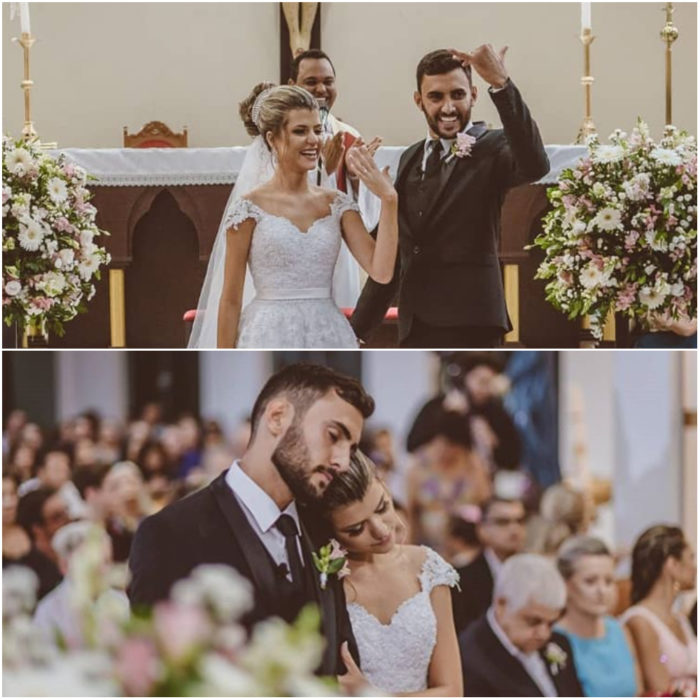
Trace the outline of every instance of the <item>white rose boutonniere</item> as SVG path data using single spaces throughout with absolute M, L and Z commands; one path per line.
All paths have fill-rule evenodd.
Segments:
M 545 649 L 544 656 L 549 665 L 550 671 L 553 676 L 556 676 L 566 665 L 568 658 L 567 654 L 559 645 L 554 642 L 549 642 Z

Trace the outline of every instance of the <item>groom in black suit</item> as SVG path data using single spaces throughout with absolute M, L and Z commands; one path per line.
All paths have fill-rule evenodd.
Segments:
M 351 321 L 358 337 L 364 339 L 382 320 L 398 291 L 400 347 L 458 348 L 498 346 L 511 326 L 506 307 L 499 261 L 500 215 L 507 189 L 536 180 L 548 173 L 549 164 L 538 130 L 517 88 L 509 77 L 504 64 L 505 47 L 499 54 L 488 43 L 467 54 L 452 50 L 436 50 L 423 57 L 417 67 L 417 89 L 413 99 L 424 114 L 430 136 L 414 144 L 401 155 L 395 186 L 399 195 L 399 257 L 393 281 L 384 285 L 369 280 L 364 287 Z M 471 76 L 472 67 L 489 85 L 489 94 L 498 111 L 504 129 L 488 130 L 483 122 L 471 122 L 471 112 L 478 93 Z
M 133 608 L 149 606 L 167 597 L 174 582 L 187 576 L 200 564 L 228 564 L 253 583 L 254 607 L 242 621 L 249 630 L 259 620 L 275 615 L 292 622 L 306 603 L 316 602 L 321 610 L 322 632 L 327 642 L 319 673 L 332 676 L 344 671 L 339 652 L 342 642 L 348 641 L 350 652 L 358 659 L 357 649 L 348 618 L 342 586 L 334 575 L 330 577 L 326 589 L 322 589 L 310 553 L 322 543 L 313 542 L 297 511 L 296 501 L 311 503 L 320 501 L 336 474 L 345 471 L 360 438 L 364 420 L 373 412 L 374 402 L 358 381 L 322 366 L 300 364 L 287 367 L 271 377 L 256 400 L 251 417 L 252 436 L 244 456 L 208 486 L 144 520 L 135 534 L 129 564 L 132 576 L 128 593 Z

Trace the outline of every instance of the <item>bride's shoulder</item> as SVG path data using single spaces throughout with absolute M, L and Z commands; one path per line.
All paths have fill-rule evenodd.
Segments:
M 421 550 L 421 562 L 419 575 L 429 589 L 439 585 L 456 586 L 459 581 L 459 575 L 453 566 L 447 561 L 436 551 L 426 546 L 415 546 L 416 549 Z

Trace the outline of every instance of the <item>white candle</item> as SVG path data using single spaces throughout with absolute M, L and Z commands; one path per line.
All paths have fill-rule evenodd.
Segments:
M 589 31 L 592 27 L 591 16 L 591 2 L 581 2 L 581 20 L 582 30 L 589 29 Z
M 20 12 L 20 24 L 22 33 L 30 34 L 30 23 L 28 3 L 26 2 L 19 2 Z

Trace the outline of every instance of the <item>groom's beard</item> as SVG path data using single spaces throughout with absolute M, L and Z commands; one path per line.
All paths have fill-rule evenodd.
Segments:
M 452 133 L 448 134 L 442 131 L 438 120 L 440 113 L 438 113 L 434 116 L 431 116 L 423 107 L 422 110 L 425 116 L 429 129 L 439 137 L 444 138 L 454 138 L 456 134 Z M 471 115 L 471 108 L 465 115 L 455 112 L 459 126 L 458 133 L 461 133 L 469 122 Z
M 311 483 L 310 478 L 312 471 L 309 467 L 311 461 L 308 449 L 301 430 L 298 425 L 291 425 L 271 456 L 271 460 L 296 500 L 309 504 L 317 504 L 322 500 L 323 494 Z M 323 469 L 321 466 L 316 469 Z

